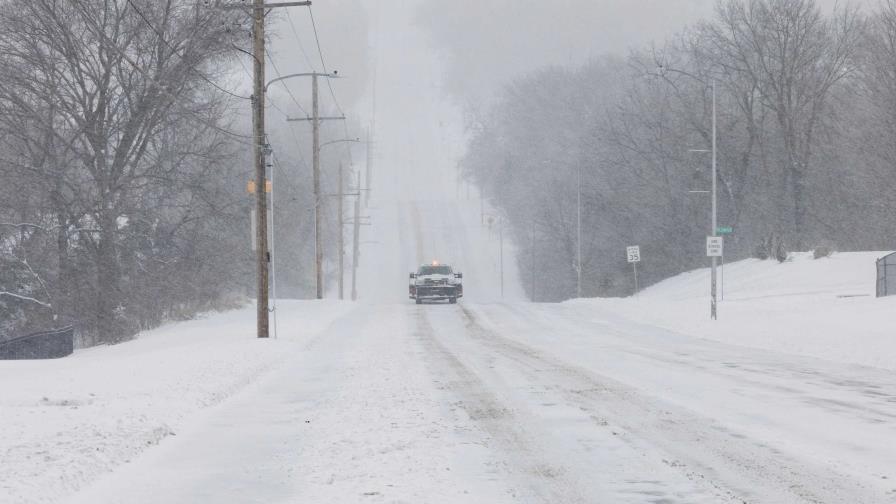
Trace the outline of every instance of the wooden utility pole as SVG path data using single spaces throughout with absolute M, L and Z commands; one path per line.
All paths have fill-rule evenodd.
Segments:
M 338 266 L 338 300 L 344 300 L 344 258 L 345 254 L 344 237 L 344 189 L 344 172 L 342 162 L 340 162 L 338 173 L 338 224 L 337 244 Z
M 318 77 L 315 72 L 312 76 L 312 117 L 313 139 L 313 183 L 315 224 L 314 228 L 315 234 L 315 252 L 316 298 L 323 299 L 323 275 L 322 271 L 323 261 L 323 256 L 321 232 L 321 207 L 322 199 L 321 195 L 320 170 L 320 144 L 319 127 L 320 123 L 319 114 L 318 83 Z
M 272 3 L 266 3 L 262 0 L 254 0 L 250 7 L 241 3 L 219 6 L 224 9 L 250 9 L 253 22 L 253 47 L 254 73 L 253 77 L 254 91 L 252 96 L 253 114 L 254 175 L 256 200 L 254 221 L 256 247 L 257 313 L 257 338 L 269 338 L 269 293 L 270 253 L 268 247 L 267 203 L 266 182 L 266 157 L 267 146 L 264 119 L 264 110 L 266 86 L 265 81 L 265 18 L 266 10 L 274 7 L 311 6 L 311 1 Z
M 254 76 L 253 113 L 253 135 L 255 174 L 256 215 L 257 273 L 257 338 L 269 338 L 269 294 L 268 289 L 270 257 L 268 249 L 267 203 L 265 153 L 264 105 L 265 97 L 264 87 L 265 67 L 264 28 L 265 14 L 263 7 L 263 0 L 255 0 L 253 7 L 253 42 Z
M 367 156 L 366 165 L 366 175 L 365 179 L 366 183 L 365 198 L 365 208 L 369 206 L 369 202 L 371 193 L 371 186 L 372 168 L 373 160 L 371 142 L 371 134 L 370 127 L 368 125 L 366 137 Z M 360 178 L 359 183 L 360 185 Z
M 360 193 L 354 203 L 353 226 L 353 247 L 352 270 L 352 287 L 351 298 L 353 301 L 358 299 L 357 286 L 357 271 L 359 259 L 359 252 L 360 216 Z M 361 184 L 360 169 L 357 178 L 357 182 L 359 189 Z
M 499 221 L 499 257 L 500 279 L 500 287 L 501 299 L 504 300 L 504 235 L 503 231 L 504 223 L 504 218 L 500 216 Z
M 345 116 L 335 117 L 320 117 L 319 112 L 319 92 L 318 77 L 337 78 L 335 70 L 332 74 L 312 72 L 284 76 L 280 79 L 310 76 L 312 80 L 312 118 L 288 118 L 287 121 L 311 121 L 313 137 L 313 189 L 314 197 L 315 269 L 316 299 L 323 299 L 323 253 L 321 227 L 322 215 L 322 204 L 320 162 L 320 122 L 326 120 L 345 120 Z

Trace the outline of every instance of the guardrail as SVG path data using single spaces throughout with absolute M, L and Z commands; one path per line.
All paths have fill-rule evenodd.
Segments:
M 0 360 L 52 359 L 65 357 L 73 353 L 74 346 L 73 342 L 74 328 L 70 326 L 64 328 L 30 334 L 6 341 L 0 342 Z

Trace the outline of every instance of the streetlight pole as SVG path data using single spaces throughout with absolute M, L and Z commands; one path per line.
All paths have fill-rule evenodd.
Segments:
M 712 105 L 712 170 L 711 193 L 711 201 L 712 211 L 710 236 L 714 238 L 718 237 L 717 220 L 717 100 L 716 96 L 717 80 L 713 75 L 711 83 Z M 711 260 L 711 320 L 717 320 L 717 274 L 718 258 L 712 255 Z M 665 71 L 670 71 L 690 77 L 705 85 L 705 81 L 698 77 L 688 72 L 676 69 L 671 69 L 660 65 L 659 67 L 660 75 L 663 75 Z

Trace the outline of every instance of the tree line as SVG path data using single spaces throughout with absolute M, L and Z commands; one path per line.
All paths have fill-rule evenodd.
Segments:
M 513 232 L 524 285 L 533 299 L 557 301 L 575 296 L 577 284 L 577 211 L 582 203 L 582 291 L 587 296 L 618 296 L 632 293 L 631 267 L 626 263 L 625 246 L 641 245 L 643 263 L 638 268 L 647 284 L 705 264 L 705 236 L 711 233 L 710 206 L 713 86 L 716 90 L 719 225 L 735 229 L 726 240 L 726 261 L 752 257 L 786 259 L 789 250 L 891 250 L 896 224 L 893 208 L 896 180 L 896 0 L 884 0 L 867 11 L 847 3 L 826 14 L 811 0 L 721 0 L 712 18 L 685 29 L 663 44 L 633 50 L 628 57 L 600 57 L 578 68 L 548 67 L 524 76 L 504 86 L 495 105 L 476 119 L 462 170 L 506 216 Z
M 249 25 L 242 12 L 215 8 L 211 3 L 180 0 L 10 0 L 0 3 L 0 165 L 0 340 L 47 327 L 75 324 L 82 344 L 114 343 L 168 320 L 188 318 L 199 312 L 244 303 L 254 280 L 249 236 L 251 200 L 245 192 L 250 170 L 251 137 L 246 122 L 250 101 L 222 85 L 249 37 L 234 36 Z M 284 191 L 275 211 L 291 227 L 283 238 L 301 259 L 307 246 L 299 243 L 313 221 L 300 210 L 312 206 L 294 153 L 281 151 L 276 169 Z M 310 263 L 293 258 L 282 288 L 296 297 L 307 293 Z

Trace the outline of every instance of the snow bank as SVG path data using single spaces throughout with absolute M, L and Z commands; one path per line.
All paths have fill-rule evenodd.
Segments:
M 352 308 L 350 303 L 279 301 L 279 339 L 261 340 L 255 339 L 255 306 L 229 312 L 210 315 L 203 319 L 168 325 L 141 335 L 138 339 L 119 345 L 81 350 L 66 359 L 37 361 L 0 361 L 0 383 L 4 384 L 0 402 L 0 500 L 5 503 L 56 502 L 168 436 L 173 436 L 190 416 L 229 397 L 301 351 L 304 346 L 332 322 Z
M 750 259 L 726 265 L 719 284 L 724 284 L 724 300 L 719 303 L 717 321 L 709 320 L 709 268 L 683 273 L 646 289 L 633 298 L 575 300 L 568 303 L 574 309 L 617 314 L 629 319 L 665 328 L 677 332 L 739 345 L 768 349 L 831 360 L 896 370 L 896 297 L 875 299 L 875 260 L 888 252 L 835 253 L 832 257 L 815 260 L 810 253 L 797 253 L 786 263 Z

